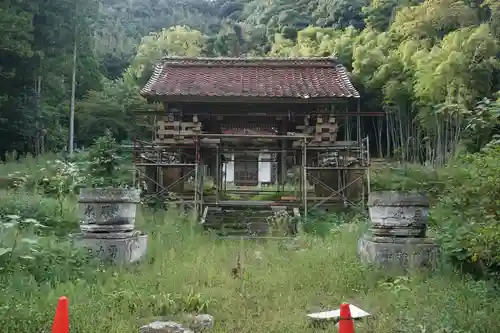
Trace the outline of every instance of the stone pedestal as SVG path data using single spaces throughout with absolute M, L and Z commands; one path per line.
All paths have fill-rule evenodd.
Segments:
M 90 188 L 80 190 L 79 204 L 81 220 L 80 229 L 82 233 L 74 236 L 73 239 L 76 245 L 87 248 L 91 254 L 105 262 L 122 265 L 139 261 L 146 254 L 148 238 L 146 234 L 134 230 L 136 217 L 137 205 L 140 201 L 140 193 L 137 189 L 115 188 Z
M 134 230 L 136 216 L 137 206 L 140 201 L 140 192 L 135 189 L 109 188 L 85 188 L 80 190 L 79 202 L 80 220 L 80 228 L 83 233 L 114 233 L 130 231 Z
M 413 267 L 432 267 L 436 264 L 439 252 L 439 247 L 432 239 L 426 238 L 406 238 L 384 237 L 377 237 L 366 235 L 359 239 L 358 246 L 358 253 L 362 262 L 367 263 L 372 263 L 387 268 L 401 268 L 405 269 Z
M 137 262 L 146 255 L 148 236 L 137 231 L 135 234 L 114 234 L 110 233 L 106 234 L 78 234 L 73 236 L 75 244 L 88 249 L 91 254 L 104 262 L 122 265 Z
M 426 238 L 429 204 L 428 197 L 424 194 L 413 192 L 382 191 L 370 193 L 368 202 L 370 217 L 370 231 L 358 241 L 358 253 L 363 263 L 370 263 L 387 268 L 391 267 L 406 269 L 411 267 L 434 266 L 439 252 L 439 247 L 434 240 Z

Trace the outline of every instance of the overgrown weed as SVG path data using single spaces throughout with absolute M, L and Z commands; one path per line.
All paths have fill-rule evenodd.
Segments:
M 356 253 L 356 242 L 360 232 L 351 226 L 341 228 L 327 237 L 301 236 L 299 250 L 290 250 L 275 241 L 261 242 L 215 241 L 208 236 L 192 232 L 189 223 L 184 217 L 172 210 L 169 214 L 151 214 L 144 208 L 138 218 L 138 229 L 148 230 L 150 241 L 148 256 L 142 264 L 126 268 L 118 268 L 88 265 L 85 273 L 93 272 L 94 280 L 84 279 L 85 272 L 81 272 L 81 277 L 56 284 L 31 278 L 24 272 L 18 272 L 24 279 L 12 279 L 2 287 L 4 296 L 0 302 L 0 323 L 5 333 L 29 332 L 48 332 L 58 296 L 65 295 L 70 299 L 72 332 L 137 332 L 139 326 L 157 318 L 176 319 L 183 311 L 207 311 L 216 317 L 214 332 L 284 332 L 315 332 L 304 315 L 311 311 L 334 309 L 343 301 L 351 302 L 375 315 L 357 324 L 357 332 L 489 332 L 500 324 L 494 313 L 500 310 L 499 296 L 489 282 L 477 282 L 460 276 L 447 267 L 433 273 L 411 272 L 406 278 L 390 279 L 382 272 L 359 264 Z M 240 253 L 245 274 L 235 280 L 230 273 Z M 39 264 L 61 267 L 65 263 L 48 261 Z
M 342 301 L 351 302 L 374 315 L 356 324 L 356 332 L 406 332 L 410 333 L 475 332 L 492 332 L 492 328 L 500 326 L 500 319 L 493 314 L 500 312 L 500 292 L 492 281 L 476 281 L 457 272 L 447 263 L 434 272 L 413 271 L 406 275 L 389 273 L 360 264 L 356 253 L 357 241 L 366 226 L 365 216 L 351 213 L 319 214 L 311 212 L 303 235 L 299 237 L 293 249 L 280 241 L 228 241 L 216 240 L 198 231 L 196 224 L 188 215 L 171 208 L 167 211 L 140 206 L 136 228 L 149 234 L 148 256 L 142 263 L 123 268 L 101 265 L 70 244 L 68 233 L 78 230 L 76 199 L 71 190 L 66 191 L 62 205 L 58 198 L 37 194 L 43 188 L 22 188 L 0 191 L 0 215 L 5 223 L 6 214 L 16 214 L 20 220 L 31 218 L 43 227 L 31 233 L 25 229 L 16 237 L 29 239 L 7 262 L 0 256 L 3 270 L 0 274 L 0 326 L 4 333 L 32 333 L 49 332 L 58 297 L 65 295 L 70 299 L 71 329 L 74 333 L 98 332 L 121 333 L 137 333 L 138 327 L 155 319 L 182 320 L 183 312 L 207 312 L 215 316 L 216 324 L 212 332 L 317 332 L 321 329 L 311 327 L 306 317 L 307 312 L 336 309 Z M 244 273 L 235 279 L 230 272 L 240 256 Z M 11 237 L 3 235 L 2 248 L 12 248 Z

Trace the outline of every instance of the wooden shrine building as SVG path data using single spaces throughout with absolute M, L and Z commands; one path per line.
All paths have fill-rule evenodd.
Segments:
M 168 193 L 185 203 L 192 203 L 201 215 L 207 206 L 219 206 L 243 200 L 245 206 L 257 201 L 250 197 L 256 193 L 271 192 L 260 204 L 294 206 L 306 210 L 330 203 L 350 203 L 363 199 L 366 188 L 363 184 L 364 171 L 369 164 L 368 139 L 362 134 L 359 104 L 360 95 L 351 82 L 345 67 L 332 58 L 195 58 L 169 57 L 162 60 L 155 68 L 151 77 L 140 93 L 150 103 L 161 107 L 161 111 L 150 111 L 141 113 L 152 116 L 153 136 L 150 140 L 136 140 L 136 165 L 142 180 L 146 181 L 151 196 L 159 196 Z

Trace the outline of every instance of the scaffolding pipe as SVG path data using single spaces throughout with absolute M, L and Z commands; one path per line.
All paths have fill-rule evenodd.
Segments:
M 369 195 L 371 192 L 371 181 L 370 158 L 370 152 L 369 137 L 368 135 L 366 139 L 367 141 L 367 146 L 366 150 L 367 154 L 367 159 L 366 164 L 367 168 L 367 194 Z
M 187 163 L 165 163 L 160 162 L 156 163 L 135 163 L 136 166 L 148 166 L 167 167 L 195 167 L 196 165 L 197 164 Z
M 194 184 L 194 206 L 195 214 L 196 214 L 195 218 L 198 219 L 199 211 L 199 196 L 198 198 L 200 188 L 199 183 L 199 172 L 198 168 L 199 162 L 199 142 L 198 138 L 196 138 L 195 143 L 195 160 L 194 171 L 195 175 Z
M 362 144 L 361 133 L 361 115 L 360 117 L 361 112 L 360 107 L 361 109 L 360 103 L 360 99 L 358 99 L 357 102 L 357 117 L 356 115 L 357 121 L 357 141 L 361 144 Z
M 303 184 L 303 188 L 302 186 L 303 194 L 302 192 L 303 197 L 304 215 L 304 223 L 307 223 L 307 213 L 308 215 L 307 206 L 307 194 L 308 190 L 307 185 L 308 184 L 307 179 L 307 148 L 306 141 L 304 138 L 302 145 L 302 164 Z
M 215 183 L 216 199 L 216 203 L 218 206 L 219 202 L 219 196 L 220 178 L 219 180 L 220 174 L 220 158 L 219 145 L 217 145 L 216 148 L 216 176 Z
M 242 134 L 230 133 L 226 134 L 218 133 L 194 133 L 192 134 L 182 134 L 181 136 L 190 138 L 194 137 L 207 138 L 244 138 L 267 139 L 279 140 L 290 139 L 304 139 L 302 138 L 311 139 L 315 136 L 298 134 L 292 135 L 281 135 L 259 134 Z

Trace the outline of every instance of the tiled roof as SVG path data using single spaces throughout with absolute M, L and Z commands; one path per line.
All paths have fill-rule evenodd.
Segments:
M 247 97 L 290 98 L 359 98 L 359 94 L 350 81 L 345 67 L 330 58 L 180 58 L 165 58 L 156 66 L 153 74 L 148 82 L 140 92 L 143 97 L 152 98 L 161 96 L 176 97 Z

